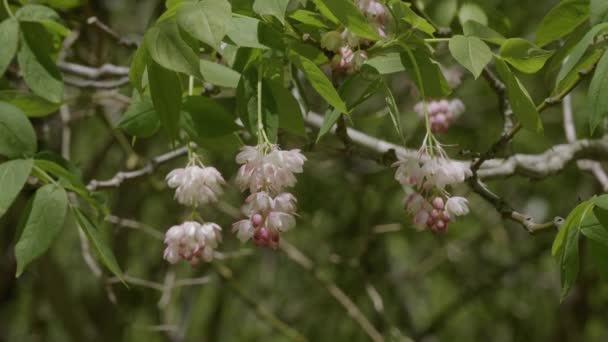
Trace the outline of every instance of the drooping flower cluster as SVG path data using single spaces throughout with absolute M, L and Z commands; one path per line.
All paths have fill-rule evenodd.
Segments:
M 356 0 L 355 2 L 361 11 L 366 17 L 370 23 L 372 25 L 377 29 L 378 35 L 382 38 L 386 38 L 385 26 L 388 20 L 388 11 L 384 5 L 380 2 L 375 0 Z
M 166 180 L 169 187 L 175 189 L 175 199 L 181 204 L 195 208 L 199 206 L 215 202 L 223 192 L 222 185 L 226 183 L 218 170 L 212 167 L 205 167 L 196 154 L 190 152 L 188 165 L 184 168 L 173 169 L 167 176 Z M 214 223 L 201 223 L 194 221 L 187 221 L 179 225 L 173 226 L 166 232 L 164 242 L 167 246 L 164 252 L 164 258 L 171 263 L 175 263 L 183 259 L 195 265 L 201 260 L 209 262 L 213 259 L 213 253 L 221 239 L 221 227 Z
M 426 104 L 426 109 L 428 112 L 430 126 L 433 133 L 446 133 L 455 120 L 463 113 L 465 108 L 463 102 L 457 98 L 450 101 L 443 99 L 438 101 L 431 101 Z M 424 103 L 421 102 L 415 105 L 414 110 L 422 118 L 424 118 Z
M 457 216 L 467 215 L 469 211 L 468 202 L 464 197 L 451 197 L 445 187 L 464 182 L 467 177 L 471 176 L 471 170 L 461 163 L 449 160 L 443 155 L 436 157 L 421 154 L 420 156 L 402 159 L 393 165 L 398 166 L 395 176 L 396 180 L 410 191 L 405 200 L 405 209 L 413 219 L 414 226 L 419 229 L 429 229 L 435 232 L 445 232 L 448 228 L 449 223 Z
M 169 187 L 176 188 L 175 198 L 180 204 L 194 207 L 217 201 L 217 199 L 223 192 L 221 187 L 225 182 L 220 173 L 214 167 L 203 167 L 196 165 L 192 165 L 185 168 L 180 168 L 173 170 L 167 175 L 166 180 Z
M 219 242 L 221 242 L 221 227 L 214 223 L 207 223 L 201 224 L 194 221 L 186 221 L 180 225 L 172 226 L 166 233 L 164 241 L 167 246 L 164 252 L 164 258 L 169 262 L 174 264 L 183 259 L 195 265 L 201 260 L 208 262 L 213 261 L 213 253 Z
M 290 193 L 282 192 L 282 188 L 294 186 L 297 181 L 294 174 L 303 172 L 303 163 L 307 160 L 298 150 L 282 151 L 277 146 L 263 143 L 254 147 L 246 145 L 236 157 L 237 163 L 242 164 L 238 172 L 236 180 L 237 185 L 243 191 L 249 190 L 251 194 L 246 200 L 242 209 L 247 218 L 233 224 L 233 230 L 242 242 L 252 239 L 257 246 L 277 248 L 280 240 L 280 233 L 287 231 L 295 226 L 296 198 Z

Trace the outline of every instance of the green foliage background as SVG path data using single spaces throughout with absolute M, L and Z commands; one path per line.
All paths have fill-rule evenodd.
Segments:
M 447 235 L 415 232 L 402 207 L 403 191 L 393 177 L 394 170 L 374 162 L 370 152 L 358 149 L 346 154 L 341 140 L 330 133 L 314 145 L 315 129 L 305 138 L 279 131 L 282 148 L 302 148 L 309 159 L 294 191 L 299 200 L 298 226 L 283 237 L 313 262 L 313 269 L 304 269 L 282 251 L 259 250 L 251 244 L 241 245 L 229 231 L 243 196 L 230 184 L 220 206 L 203 209 L 204 217 L 224 227 L 224 240 L 219 251 L 236 256 L 218 262 L 232 271 L 231 279 L 221 275 L 222 266 L 180 264 L 172 267 L 162 259 L 163 243 L 158 237 L 189 215 L 188 209 L 178 205 L 164 183 L 164 174 L 185 164 L 185 157 L 160 166 L 151 176 L 125 182 L 121 187 L 102 191 L 113 216 L 140 221 L 154 233 L 107 223 L 102 229 L 130 285 L 126 287 L 106 273 L 97 278 L 84 263 L 77 227 L 65 226 L 49 252 L 29 266 L 28 270 L 16 280 L 15 242 L 20 216 L 35 188 L 29 184 L 0 222 L 0 341 L 282 341 L 287 339 L 255 311 L 258 303 L 312 341 L 365 341 L 369 338 L 328 291 L 327 284 L 339 286 L 388 340 L 415 339 L 458 341 L 541 341 L 545 340 L 604 341 L 608 338 L 606 319 L 608 312 L 608 256 L 590 258 L 592 243 L 582 242 L 580 276 L 570 296 L 560 305 L 559 269 L 550 253 L 554 232 L 529 235 L 518 225 L 503 220 L 493 207 L 463 185 L 454 192 L 469 197 L 472 213 L 452 224 Z M 111 178 L 118 170 L 142 166 L 146 159 L 166 152 L 170 143 L 162 134 L 150 139 L 138 139 L 134 145 L 114 126 L 126 108 L 96 92 L 84 90 L 68 90 L 73 114 L 72 161 L 81 168 L 83 180 Z M 126 38 L 141 39 L 147 27 L 164 9 L 163 1 L 91 1 L 60 13 L 69 27 L 80 28 L 80 37 L 68 59 L 86 65 L 116 64 L 128 66 L 133 53 L 85 22 L 93 14 Z M 519 177 L 489 181 L 489 187 L 516 207 L 540 220 L 558 215 L 564 217 L 581 201 L 603 191 L 594 178 L 570 165 L 560 174 L 536 181 Z M 453 96 L 463 99 L 467 111 L 442 139 L 453 157 L 464 151 L 483 152 L 498 138 L 503 128 L 496 96 L 484 81 L 475 80 L 468 74 Z M 533 39 L 537 25 L 556 1 L 475 0 L 487 13 L 491 26 L 506 36 Z M 539 153 L 565 141 L 559 105 L 543 113 L 544 136 L 523 130 L 514 140 L 511 149 L 519 153 Z M 401 74 L 387 78 L 399 105 L 407 146 L 418 147 L 424 133 L 424 126 L 411 108 L 419 100 L 411 95 L 411 81 Z M 356 109 L 351 126 L 372 136 L 399 143 L 388 114 L 373 114 L 384 106 L 384 97 L 378 96 Z M 232 137 L 205 140 L 200 149 L 206 164 L 215 166 L 231 182 L 238 168 L 233 159 L 240 143 Z M 61 142 L 61 119 L 56 115 L 32 120 L 42 149 L 59 151 Z M 586 111 L 588 79 L 572 93 L 579 137 L 589 136 Z M 518 75 L 534 99 L 546 98 L 552 90 L 552 82 L 542 74 Z M 157 284 L 207 276 L 203 285 L 177 286 L 169 294 L 132 279 L 143 279 Z M 439 23 L 455 0 L 426 0 L 429 12 Z M 446 44 L 437 47 L 440 60 L 453 64 Z M 0 78 L 0 90 L 11 89 L 12 79 Z M 68 8 L 71 1 L 46 1 L 51 5 Z M 323 101 L 317 97 L 312 107 L 324 110 Z M 131 87 L 120 89 L 121 94 L 131 97 Z M 600 126 L 593 135 L 600 137 L 605 129 Z M 233 6 L 247 1 L 233 0 Z

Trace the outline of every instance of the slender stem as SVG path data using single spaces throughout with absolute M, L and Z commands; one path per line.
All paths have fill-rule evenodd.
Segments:
M 9 6 L 8 1 L 9 0 L 3 0 L 3 3 L 6 10 L 10 17 L 14 17 L 14 15 Z
M 436 43 L 449 42 L 449 38 L 427 38 L 429 39 L 425 39 L 423 40 L 427 43 Z
M 188 94 L 189 96 L 193 96 L 194 84 L 194 78 L 193 76 L 189 76 L 189 83 Z

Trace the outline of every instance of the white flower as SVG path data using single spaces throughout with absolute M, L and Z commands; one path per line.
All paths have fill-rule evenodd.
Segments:
M 279 192 L 282 188 L 294 186 L 297 180 L 293 174 L 303 172 L 303 165 L 306 159 L 298 150 L 283 151 L 278 149 L 276 145 L 271 146 L 271 150 L 264 154 L 261 151 L 268 146 L 260 145 L 255 147 L 247 146 L 243 147 L 241 151 L 236 158 L 237 163 L 243 164 L 239 170 L 236 179 L 237 186 L 243 191 L 249 189 L 251 193 L 262 191 Z
M 221 227 L 214 223 L 207 223 L 203 224 L 193 221 L 187 221 L 182 224 L 172 227 L 166 232 L 164 241 L 167 246 L 164 252 L 164 258 L 168 261 L 173 264 L 182 259 L 188 261 L 193 265 L 197 264 L 201 259 L 207 262 L 213 261 L 213 253 L 215 249 L 221 241 Z
M 445 207 L 446 210 L 451 217 L 457 216 L 461 216 L 465 215 L 469 213 L 468 202 L 467 198 L 459 197 L 452 197 L 447 200 Z
M 281 193 L 274 198 L 274 202 L 273 209 L 279 211 L 291 214 L 295 213 L 296 209 L 296 205 L 297 199 L 292 194 L 288 193 Z
M 254 235 L 255 231 L 251 219 L 244 219 L 246 220 L 241 220 L 237 222 L 232 225 L 232 231 L 237 234 L 237 238 L 243 243 L 249 240 Z
M 250 215 L 252 213 L 265 213 L 272 209 L 274 205 L 274 201 L 270 195 L 266 192 L 259 192 L 253 193 L 247 197 L 245 201 L 245 205 L 243 206 L 242 210 L 246 215 Z
M 407 159 L 398 161 L 392 165 L 398 167 L 395 174 L 395 179 L 399 182 L 404 185 L 421 185 L 424 179 L 424 172 L 422 168 L 419 160 L 415 158 L 407 158 Z
M 178 202 L 184 205 L 193 206 L 201 205 L 216 201 L 223 191 L 221 187 L 225 182 L 222 176 L 215 168 L 210 167 L 189 166 L 185 168 L 179 168 L 172 171 L 167 175 L 166 180 L 169 187 L 176 188 L 175 197 Z
M 289 230 L 294 227 L 296 223 L 293 215 L 287 213 L 276 211 L 271 211 L 268 216 L 266 222 L 267 228 L 273 231 L 280 232 L 284 232 Z

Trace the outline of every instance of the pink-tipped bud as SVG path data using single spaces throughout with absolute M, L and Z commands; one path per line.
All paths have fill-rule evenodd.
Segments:
M 429 220 L 430 216 L 429 217 L 429 212 L 425 210 L 422 210 L 418 212 L 414 218 L 414 223 L 415 225 L 422 226 L 426 225 L 428 220 Z
M 444 207 L 444 202 L 442 198 L 440 197 L 436 197 L 432 200 L 432 204 L 434 208 L 438 210 L 442 210 Z
M 263 219 L 262 215 L 258 214 L 254 214 L 251 218 L 251 222 L 254 227 L 257 228 L 261 226 L 263 222 Z
M 431 216 L 433 219 L 437 219 L 440 218 L 441 214 L 437 209 L 433 209 L 431 212 Z

